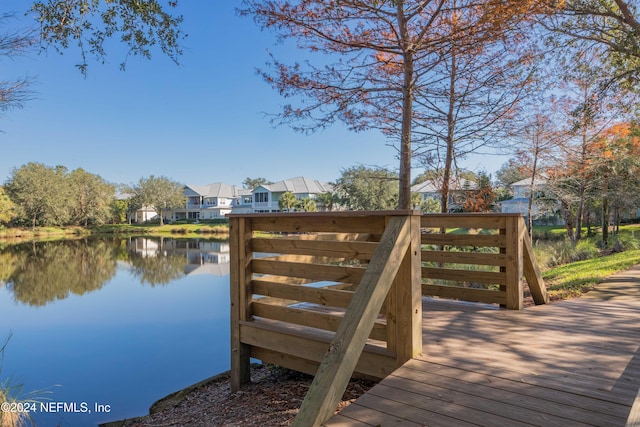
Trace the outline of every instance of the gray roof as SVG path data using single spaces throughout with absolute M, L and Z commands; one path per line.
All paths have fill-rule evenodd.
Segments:
M 198 195 L 205 197 L 213 197 L 230 198 L 234 198 L 238 196 L 241 190 L 236 186 L 223 183 L 214 183 L 207 185 L 187 185 L 186 187 L 191 190 Z
M 512 182 L 511 186 L 529 186 L 531 183 L 531 178 L 529 177 L 513 183 Z M 547 183 L 547 179 L 543 176 L 538 176 L 540 177 L 536 177 L 535 184 L 538 185 L 543 185 Z
M 313 180 L 305 177 L 297 177 L 288 179 L 268 185 L 261 185 L 260 187 L 264 188 L 272 192 L 290 192 L 294 194 L 318 194 L 332 191 L 334 189 L 330 185 L 317 180 Z
M 420 193 L 435 193 L 439 192 L 441 188 L 439 183 L 432 180 L 430 180 L 411 186 L 411 192 Z M 461 190 L 466 189 L 476 189 L 476 183 L 472 181 L 464 179 L 451 179 L 449 187 L 451 191 Z

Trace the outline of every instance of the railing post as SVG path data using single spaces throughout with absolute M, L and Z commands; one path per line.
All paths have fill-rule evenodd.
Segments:
M 524 263 L 523 272 L 528 284 L 533 300 L 536 305 L 547 304 L 550 302 L 546 289 L 542 275 L 536 260 L 531 239 L 526 233 L 524 237 L 523 253 Z M 524 220 L 521 216 L 520 221 L 522 223 L 521 227 L 526 227 L 524 224 Z
M 523 275 L 523 241 L 526 230 L 523 223 L 518 216 L 511 216 L 506 218 L 506 256 L 507 260 L 506 277 L 506 291 L 507 309 L 520 310 L 523 308 L 523 287 L 521 279 Z
M 396 353 L 396 363 L 398 367 L 422 352 L 422 304 L 421 273 L 421 236 L 420 232 L 421 222 L 421 212 L 412 214 L 409 218 L 410 223 L 411 243 L 403 259 L 386 300 L 387 336 L 387 350 Z
M 250 382 L 250 347 L 241 342 L 240 329 L 240 322 L 250 319 L 249 303 L 251 296 L 248 290 L 251 273 L 249 265 L 250 257 L 249 245 L 251 235 L 250 220 L 240 217 L 230 217 L 230 255 L 231 259 L 230 272 L 230 292 L 231 314 L 230 318 L 231 332 L 231 393 L 239 391 L 243 384 Z

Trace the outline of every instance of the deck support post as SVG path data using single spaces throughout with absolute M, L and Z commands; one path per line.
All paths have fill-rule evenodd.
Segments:
M 249 346 L 241 342 L 240 331 L 240 321 L 250 320 L 249 302 L 251 297 L 248 287 L 251 274 L 247 274 L 250 260 L 250 250 L 247 236 L 251 237 L 250 219 L 239 217 L 230 218 L 230 248 L 232 264 L 230 270 L 230 300 L 231 352 L 231 393 L 239 391 L 242 385 L 250 382 L 250 350 Z
M 506 219 L 506 254 L 507 258 L 506 281 L 506 291 L 507 309 L 517 310 L 521 310 L 524 304 L 522 279 L 523 275 L 523 243 L 526 232 L 526 228 L 520 218 L 514 216 Z
M 422 352 L 422 301 L 421 260 L 421 237 L 420 233 L 421 221 L 421 215 L 419 212 L 409 217 L 411 240 L 410 246 L 405 255 L 385 302 L 387 323 L 387 350 L 396 353 L 396 366 L 400 366 Z

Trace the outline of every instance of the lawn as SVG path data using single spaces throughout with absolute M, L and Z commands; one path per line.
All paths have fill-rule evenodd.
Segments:
M 193 224 L 167 224 L 162 226 L 150 224 L 133 225 L 125 224 L 106 225 L 91 227 L 38 227 L 34 229 L 28 228 L 0 228 L 0 238 L 15 239 L 39 239 L 62 238 L 79 236 L 113 234 L 118 235 L 165 235 L 195 237 L 206 235 L 220 237 L 226 237 L 229 231 L 228 224 L 222 223 L 211 224 L 201 223 Z
M 601 250 L 601 234 L 583 238 L 575 245 L 562 236 L 560 227 L 548 227 L 534 228 L 534 242 L 537 260 L 543 272 L 543 276 L 551 298 L 559 299 L 574 297 L 590 290 L 598 283 L 615 273 L 627 269 L 636 264 L 640 264 L 640 227 L 634 224 L 620 227 L 620 232 L 610 238 L 608 247 Z M 550 239 L 535 239 L 540 235 L 554 236 Z

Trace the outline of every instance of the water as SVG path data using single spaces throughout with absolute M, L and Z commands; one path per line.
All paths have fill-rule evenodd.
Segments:
M 0 380 L 21 386 L 18 397 L 34 397 L 37 402 L 32 416 L 38 426 L 86 426 L 145 414 L 155 401 L 184 387 L 229 369 L 229 259 L 227 243 L 205 240 L 133 238 L 31 243 L 7 247 L 0 251 L 0 344 L 11 334 L 1 367 Z

